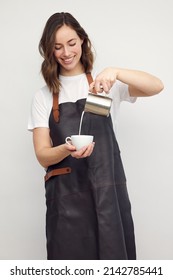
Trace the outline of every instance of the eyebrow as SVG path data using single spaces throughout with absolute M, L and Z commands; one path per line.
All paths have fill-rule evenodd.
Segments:
M 69 43 L 74 40 L 78 40 L 75 38 L 70 39 L 67 43 Z M 61 45 L 61 43 L 55 43 L 55 45 Z

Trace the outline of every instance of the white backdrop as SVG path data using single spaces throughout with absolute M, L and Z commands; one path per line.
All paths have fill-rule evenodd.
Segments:
M 173 37 L 172 33 L 173 19 L 172 13 L 173 7 L 173 0 L 149 0 L 141 1 L 137 0 L 125 1 L 109 0 L 105 1 L 57 0 L 29 0 L 0 0 L 0 77 L 1 81 L 0 106 L 1 139 L 0 152 L 0 169 L 1 173 L 0 192 L 0 259 L 46 259 L 45 238 L 45 222 L 44 171 L 35 158 L 32 143 L 32 133 L 27 131 L 27 123 L 32 96 L 44 83 L 40 73 L 40 67 L 41 59 L 37 48 L 43 28 L 49 16 L 56 12 L 67 11 L 75 16 L 90 36 L 97 53 L 96 65 L 100 70 L 108 66 L 113 66 L 138 69 L 147 71 L 161 78 L 165 86 L 164 91 L 159 95 L 148 98 L 140 98 L 134 105 L 124 103 L 121 108 L 118 131 L 118 137 L 128 181 L 128 186 L 132 207 L 135 226 L 138 259 L 173 259 L 173 205 L 172 201 L 173 193 L 173 93 L 172 72 L 173 58 Z

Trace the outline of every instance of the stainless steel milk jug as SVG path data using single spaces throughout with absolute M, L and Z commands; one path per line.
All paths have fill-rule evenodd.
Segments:
M 97 94 L 89 93 L 87 98 L 86 101 L 84 110 L 85 112 L 89 112 L 100 115 L 105 116 L 109 116 L 112 100 L 110 97 L 104 96 L 100 94 Z

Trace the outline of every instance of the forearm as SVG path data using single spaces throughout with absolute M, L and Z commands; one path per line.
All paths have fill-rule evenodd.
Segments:
M 84 158 L 90 156 L 92 152 L 94 147 L 94 143 L 92 143 L 87 146 L 85 146 L 79 150 L 76 150 L 76 147 L 71 144 L 70 145 L 66 143 L 60 145 L 55 147 L 52 147 L 52 142 L 50 138 L 49 132 L 49 128 L 40 127 L 33 129 L 33 142 L 36 156 L 40 164 L 45 168 L 49 167 L 48 166 L 56 164 L 60 162 L 68 156 L 70 155 L 71 156 L 78 159 L 80 158 Z
M 120 69 L 122 68 L 118 69 L 115 68 L 115 69 L 117 80 L 119 80 L 129 85 L 129 89 L 133 90 L 134 92 L 136 91 L 134 90 L 142 92 L 147 95 L 153 95 L 158 93 L 163 89 L 163 85 L 161 81 L 161 80 L 154 76 L 145 72 L 136 70 Z M 137 95 L 137 92 L 136 94 L 133 95 Z
M 140 96 L 148 96 L 156 94 L 160 92 L 163 88 L 164 87 L 162 81 L 158 78 L 148 73 L 142 71 L 125 69 L 112 67 L 107 67 L 109 68 L 105 68 L 102 72 L 98 74 L 94 81 L 90 84 L 90 90 L 91 92 L 94 87 L 97 92 L 101 92 L 104 91 L 108 93 L 111 88 L 116 81 L 117 80 L 121 81 L 129 86 L 129 91 L 131 96 L 139 97 Z
M 51 165 L 58 163 L 68 156 L 70 155 L 71 156 L 77 159 L 87 157 L 91 155 L 94 148 L 95 143 L 93 142 L 87 146 L 82 147 L 80 150 L 76 150 L 75 146 L 66 144 L 63 144 L 59 146 L 55 147 L 50 147 L 44 148 L 36 152 L 36 155 L 38 160 L 43 167 L 46 168 Z
M 66 144 L 62 144 L 62 145 L 54 147 L 45 147 L 41 149 L 36 151 L 36 156 L 40 164 L 45 168 L 46 168 L 51 165 L 58 163 L 71 154 L 71 150 L 70 152 L 66 147 Z

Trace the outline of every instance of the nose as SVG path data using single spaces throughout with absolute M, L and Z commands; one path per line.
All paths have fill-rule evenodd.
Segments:
M 69 56 L 69 52 L 70 54 L 68 46 L 64 46 L 64 54 L 65 56 Z

